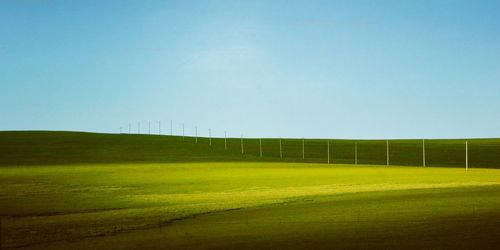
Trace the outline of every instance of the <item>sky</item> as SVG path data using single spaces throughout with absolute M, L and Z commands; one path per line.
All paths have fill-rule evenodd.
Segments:
M 172 119 L 174 134 L 181 134 L 184 122 L 186 135 L 194 134 L 196 125 L 199 135 L 221 136 L 227 131 L 228 136 L 263 137 L 353 138 L 437 138 L 500 137 L 500 1 L 358 1 L 229 0 L 225 1 L 97 1 L 7 0 L 0 3 L 0 130 L 63 130 L 113 133 L 128 132 L 129 123 L 135 134 L 140 123 L 142 133 L 147 133 L 151 121 L 151 133 L 158 133 L 158 120 L 162 125 L 162 133 L 169 134 Z

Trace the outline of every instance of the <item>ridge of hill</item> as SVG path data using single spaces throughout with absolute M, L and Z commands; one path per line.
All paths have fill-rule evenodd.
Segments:
M 355 143 L 357 148 L 358 164 L 386 165 L 387 161 L 385 140 L 349 140 L 327 139 L 304 139 L 304 160 L 302 156 L 302 139 L 281 139 L 282 159 L 280 155 L 280 138 L 262 138 L 262 159 L 260 155 L 260 140 L 253 138 L 243 138 L 243 155 L 241 148 L 242 138 L 227 138 L 226 149 L 224 138 L 189 137 L 139 134 L 112 134 L 60 131 L 0 131 L 0 166 L 47 165 L 108 163 L 157 163 L 180 162 L 251 161 L 274 161 L 328 163 L 328 140 L 330 144 L 330 163 L 341 164 L 353 164 L 355 156 Z M 465 139 L 430 139 L 425 141 L 426 166 L 465 167 Z M 500 139 L 466 139 L 469 143 L 469 167 L 500 168 Z M 391 165 L 423 166 L 422 140 L 404 140 L 389 140 L 389 156 Z

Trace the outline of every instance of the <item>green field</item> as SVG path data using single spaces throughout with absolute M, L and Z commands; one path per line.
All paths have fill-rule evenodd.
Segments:
M 267 156 L 261 159 L 258 154 L 252 154 L 250 142 L 248 156 L 236 151 L 225 152 L 223 142 L 215 139 L 211 148 L 201 138 L 197 146 L 189 138 L 135 135 L 113 135 L 59 132 L 2 132 L 0 178 L 1 248 L 66 249 L 70 248 L 127 249 L 147 248 L 190 249 L 265 249 L 366 248 L 397 249 L 405 248 L 470 249 L 497 249 L 500 243 L 500 173 L 493 164 L 490 169 L 473 167 L 466 172 L 464 168 L 359 165 L 304 162 L 293 162 L 294 157 Z M 478 148 L 496 148 L 498 140 L 471 140 Z M 474 159 L 477 164 L 497 159 L 486 150 L 484 154 L 487 160 Z M 290 152 L 301 154 L 301 146 L 295 146 L 290 139 Z M 438 145 L 450 144 L 449 150 L 460 144 L 452 140 L 433 144 Z M 320 150 L 315 159 L 310 152 L 310 161 L 320 161 Z M 378 143 L 366 141 L 365 154 L 369 155 L 368 145 Z M 435 153 L 433 160 L 445 162 Z M 480 142 L 490 146 L 479 147 Z M 315 141 L 305 142 L 313 146 Z
M 163 163 L 186 162 L 204 162 L 265 161 L 327 163 L 327 139 L 305 139 L 305 159 L 302 159 L 302 139 L 282 139 L 283 158 L 280 158 L 279 139 L 262 139 L 263 157 L 260 159 L 259 140 L 255 139 L 244 138 L 244 154 L 241 153 L 241 138 L 228 138 L 226 151 L 223 138 L 212 138 L 212 146 L 209 145 L 209 139 L 200 137 L 197 144 L 194 137 L 145 135 L 123 134 L 106 134 L 71 132 L 45 132 L 41 131 L 23 132 L 0 132 L 0 166 L 52 165 L 92 163 Z M 354 147 L 356 142 L 358 149 L 358 164 L 365 164 L 386 165 L 386 140 L 336 140 L 330 139 L 330 156 L 331 162 L 339 164 L 354 164 L 355 151 Z M 436 140 L 426 140 L 426 165 L 441 167 L 465 167 L 465 139 Z M 500 139 L 466 139 L 469 143 L 469 167 L 492 168 L 500 168 Z M 422 166 L 422 140 L 389 140 L 390 148 L 390 165 Z

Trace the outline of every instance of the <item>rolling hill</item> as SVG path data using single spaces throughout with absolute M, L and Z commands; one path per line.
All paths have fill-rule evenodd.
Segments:
M 0 166 L 81 164 L 94 163 L 153 163 L 186 162 L 265 161 L 327 163 L 327 139 L 304 139 L 304 159 L 302 159 L 302 139 L 282 139 L 282 158 L 280 158 L 280 140 L 273 138 L 262 139 L 262 159 L 260 156 L 259 139 L 251 138 L 243 138 L 244 154 L 241 153 L 241 138 L 227 138 L 227 150 L 224 144 L 224 138 L 212 138 L 210 146 L 209 138 L 199 137 L 196 144 L 195 137 L 167 136 L 136 134 L 111 134 L 71 132 L 29 131 L 0 132 Z M 357 146 L 358 164 L 386 165 L 386 140 L 342 140 L 330 139 L 330 162 L 337 164 L 353 164 L 355 160 L 355 143 Z M 425 140 L 426 156 L 426 166 L 451 167 L 465 167 L 465 139 Z M 466 139 L 469 143 L 469 167 L 500 168 L 500 139 Z M 422 166 L 422 140 L 389 140 L 390 165 Z

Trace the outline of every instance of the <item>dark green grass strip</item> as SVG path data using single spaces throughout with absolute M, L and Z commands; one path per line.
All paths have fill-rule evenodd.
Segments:
M 260 158 L 259 139 L 243 139 L 244 154 L 241 153 L 241 138 L 228 138 L 226 151 L 223 138 L 213 138 L 211 147 L 208 138 L 199 137 L 197 144 L 194 137 L 166 136 L 151 135 L 107 134 L 72 132 L 17 131 L 13 132 L 0 132 L 0 166 L 31 165 L 75 164 L 88 163 L 152 163 L 230 161 L 275 161 L 327 163 L 327 139 L 305 139 L 304 159 L 302 159 L 302 139 L 282 139 L 282 152 L 283 158 L 280 158 L 279 139 L 262 139 L 263 158 Z M 355 151 L 355 142 L 358 146 L 358 164 L 386 164 L 386 140 L 335 140 L 331 139 L 330 144 L 330 163 L 350 164 L 354 163 Z M 426 166 L 465 167 L 465 139 L 450 139 L 448 140 L 426 140 Z M 494 168 L 500 168 L 500 139 L 469 139 L 469 167 Z M 389 140 L 389 147 L 390 165 L 397 165 L 422 166 L 422 140 Z

